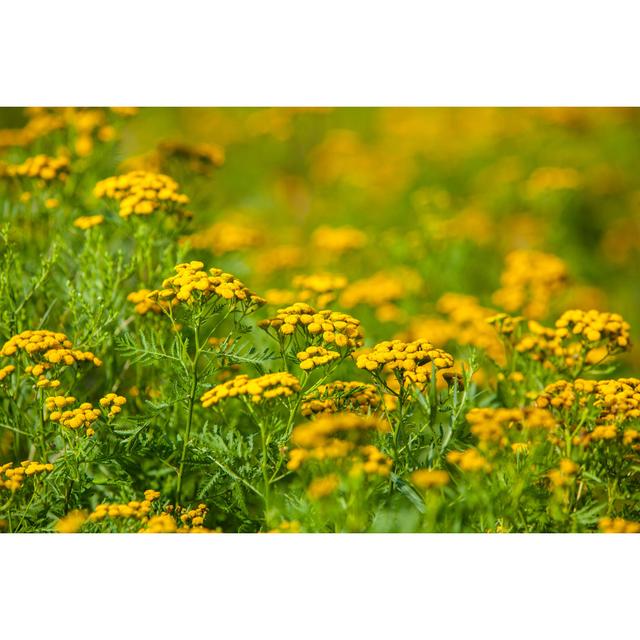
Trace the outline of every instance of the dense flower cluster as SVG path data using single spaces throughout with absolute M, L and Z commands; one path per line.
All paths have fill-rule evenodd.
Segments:
M 155 295 L 155 291 L 147 289 L 142 289 L 137 291 L 132 292 L 127 295 L 127 300 L 135 305 L 135 312 L 141 315 L 145 315 L 150 312 L 157 314 L 169 311 L 172 305 L 172 302 L 160 299 Z M 149 296 L 154 293 L 154 300 Z
M 16 491 L 21 488 L 24 482 L 25 478 L 38 474 L 52 471 L 54 467 L 52 463 L 44 463 L 29 460 L 21 462 L 20 466 L 15 466 L 11 461 L 0 466 L 0 487 L 12 491 Z
M 88 517 L 88 512 L 77 509 L 68 513 L 58 520 L 55 526 L 56 533 L 75 533 L 79 532 L 86 521 Z
M 93 424 L 101 415 L 100 409 L 94 408 L 92 404 L 87 402 L 80 404 L 76 409 L 66 409 L 64 408 L 76 402 L 76 398 L 72 396 L 53 396 L 46 399 L 45 406 L 50 413 L 48 418 L 53 422 L 57 422 L 62 426 L 75 430 L 82 428 L 86 428 L 86 434 L 89 436 L 94 434 Z
M 189 202 L 188 196 L 179 192 L 179 185 L 170 176 L 142 171 L 135 171 L 122 175 L 109 177 L 97 183 L 93 192 L 95 197 L 115 200 L 119 206 L 119 215 L 123 218 L 127 218 L 132 215 L 147 216 L 157 211 L 182 215 L 186 214 L 182 206 Z
M 293 430 L 291 441 L 295 448 L 290 451 L 290 457 L 287 467 L 291 470 L 297 470 L 307 461 L 316 461 L 348 459 L 351 468 L 361 469 L 366 473 L 388 475 L 392 462 L 366 441 L 374 434 L 388 432 L 390 428 L 389 423 L 373 416 L 363 416 L 350 413 L 337 413 L 332 415 L 321 416 L 310 422 L 299 425 Z
M 339 477 L 335 474 L 331 474 L 319 477 L 312 480 L 307 489 L 307 495 L 313 500 L 319 500 L 330 495 L 339 487 L 340 481 Z
M 444 347 L 450 342 L 455 342 L 460 345 L 469 345 L 481 349 L 494 361 L 499 364 L 505 364 L 505 349 L 497 330 L 487 321 L 495 315 L 495 311 L 481 305 L 478 299 L 473 296 L 455 293 L 446 293 L 438 301 L 436 307 L 438 311 L 446 317 L 442 318 L 437 316 L 416 317 L 412 320 L 407 331 L 400 335 L 400 339 L 413 340 L 426 336 L 437 346 Z
M 527 317 L 538 319 L 547 315 L 551 299 L 564 288 L 567 280 L 567 269 L 564 261 L 553 255 L 536 251 L 524 250 L 516 250 L 506 255 L 506 266 L 501 278 L 501 288 L 496 291 L 493 296 L 493 302 L 509 312 L 520 311 Z
M 198 260 L 180 264 L 175 267 L 176 275 L 169 277 L 163 281 L 161 290 L 155 290 L 150 292 L 147 297 L 164 308 L 163 302 L 176 306 L 181 303 L 191 304 L 212 299 L 224 300 L 233 305 L 240 305 L 245 312 L 249 312 L 264 304 L 265 300 L 252 292 L 239 280 L 233 275 L 216 268 L 212 268 L 207 272 L 203 270 L 204 264 Z M 133 300 L 140 304 L 141 292 L 135 292 Z
M 114 393 L 109 393 L 103 397 L 99 401 L 100 407 L 109 408 L 108 417 L 112 417 L 116 415 L 121 412 L 121 408 L 126 402 L 126 398 L 118 395 Z
M 312 307 L 304 303 L 296 303 L 288 307 L 278 310 L 276 316 L 260 322 L 259 326 L 266 330 L 273 329 L 279 334 L 285 336 L 292 335 L 298 331 L 311 340 L 318 335 L 325 343 L 334 344 L 338 347 L 344 347 L 352 349 L 362 346 L 364 338 L 360 325 L 360 321 L 347 314 L 329 310 L 317 311 Z
M 558 468 L 552 469 L 548 472 L 547 476 L 552 487 L 559 488 L 572 484 L 579 470 L 579 467 L 573 460 L 566 458 L 560 460 Z
M 493 469 L 491 465 L 476 449 L 469 449 L 462 451 L 450 451 L 447 455 L 447 460 L 449 463 L 458 465 L 463 471 L 471 471 L 469 472 L 482 471 L 489 472 Z
M 160 492 L 149 489 L 144 492 L 144 500 L 140 501 L 131 501 L 127 503 L 107 503 L 99 504 L 95 509 L 88 517 L 89 522 L 99 522 L 106 519 L 121 518 L 132 518 L 143 522 L 147 522 L 152 508 L 152 503 L 160 497 Z
M 7 175 L 11 177 L 23 177 L 40 179 L 49 182 L 57 179 L 63 182 L 66 180 L 69 174 L 69 159 L 66 157 L 51 157 L 43 154 L 28 158 L 20 164 L 16 165 L 7 165 L 5 169 Z
M 89 362 L 96 366 L 101 366 L 103 362 L 91 352 L 75 349 L 67 336 L 61 333 L 44 330 L 27 330 L 10 338 L 3 346 L 0 352 L 1 356 L 10 357 L 24 353 L 34 364 L 29 365 L 25 368 L 25 372 L 38 379 L 37 386 L 54 388 L 60 385 L 59 380 L 47 378 L 44 373 L 60 366 L 71 366 L 81 362 Z
M 363 414 L 372 413 L 380 409 L 383 402 L 375 385 L 354 381 L 335 381 L 321 386 L 312 392 L 305 395 L 301 407 L 302 415 L 308 417 L 318 414 L 331 414 L 344 411 Z
M 600 531 L 604 533 L 640 533 L 640 522 L 629 521 L 622 518 L 602 518 L 599 522 Z
M 321 346 L 315 346 L 313 345 L 308 347 L 304 350 L 296 354 L 301 369 L 308 371 L 320 366 L 323 366 L 340 359 L 340 352 L 329 350 Z
M 472 408 L 465 417 L 470 425 L 470 432 L 482 443 L 494 442 L 503 445 L 507 444 L 508 440 L 507 434 L 511 432 L 523 434 L 525 438 L 531 433 L 537 431 L 544 433 L 555 429 L 557 425 L 556 421 L 551 413 L 541 408 Z
M 548 385 L 535 401 L 539 407 L 547 407 L 566 420 L 579 420 L 579 413 L 591 410 L 595 418 L 594 428 L 590 431 L 583 429 L 581 434 L 575 436 L 574 442 L 587 445 L 591 440 L 612 439 L 618 436 L 617 426 L 640 418 L 640 380 L 635 378 L 623 378 L 601 381 L 578 379 L 572 382 L 561 380 Z M 628 428 L 623 435 L 626 444 L 631 444 L 636 438 L 636 431 Z
M 300 391 L 300 385 L 297 377 L 285 372 L 277 372 L 264 375 L 257 378 L 250 378 L 245 374 L 241 374 L 230 380 L 214 387 L 202 395 L 201 400 L 202 404 L 205 408 L 213 406 L 228 398 L 243 396 L 255 403 L 259 403 L 277 398 L 287 398 Z
M 411 342 L 403 342 L 398 340 L 380 342 L 371 350 L 359 356 L 356 361 L 357 367 L 374 373 L 393 372 L 400 383 L 404 386 L 414 385 L 421 390 L 431 379 L 433 373 L 439 370 L 450 370 L 454 363 L 453 358 L 449 353 L 435 347 L 425 340 L 418 340 Z
M 515 346 L 516 351 L 542 363 L 545 368 L 570 369 L 580 370 L 584 365 L 592 365 L 601 363 L 608 357 L 631 349 L 629 325 L 619 314 L 606 312 L 571 310 L 565 312 L 556 322 L 554 328 L 547 328 L 534 321 L 528 323 L 529 334 L 522 335 Z
M 412 483 L 417 487 L 424 490 L 436 487 L 441 487 L 447 485 L 450 481 L 450 476 L 446 471 L 434 469 L 418 469 L 411 474 L 410 478 Z
M 7 366 L 0 368 L 0 382 L 2 381 L 8 376 L 15 371 L 15 366 L 13 365 L 7 365 Z
M 101 213 L 96 215 L 86 216 L 81 216 L 75 219 L 72 225 L 83 230 L 87 230 L 103 223 L 104 221 L 104 217 Z

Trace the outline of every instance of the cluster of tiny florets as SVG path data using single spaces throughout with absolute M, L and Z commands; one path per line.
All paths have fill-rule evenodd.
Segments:
M 12 491 L 16 491 L 21 488 L 24 482 L 25 478 L 38 474 L 53 471 L 54 464 L 27 460 L 22 462 L 19 467 L 10 462 L 0 465 L 0 487 Z
M 380 342 L 371 350 L 359 356 L 356 361 L 357 367 L 372 372 L 393 372 L 403 385 L 414 385 L 421 389 L 430 381 L 434 370 L 450 370 L 454 363 L 453 358 L 448 352 L 435 348 L 431 343 L 424 340 L 418 340 L 408 343 L 398 340 Z
M 388 432 L 390 428 L 389 423 L 373 416 L 363 416 L 350 413 L 339 413 L 331 415 L 321 416 L 310 422 L 298 426 L 293 430 L 291 441 L 295 448 L 291 450 L 288 465 L 289 470 L 297 470 L 304 462 L 344 459 L 348 460 L 350 469 L 362 469 L 366 472 L 387 475 L 391 466 L 391 461 L 366 441 L 373 435 Z M 360 466 L 369 463 L 366 467 Z
M 0 352 L 1 356 L 10 357 L 25 354 L 32 363 L 25 367 L 25 372 L 37 379 L 37 386 L 43 388 L 54 388 L 60 385 L 60 380 L 47 378 L 45 374 L 48 371 L 60 366 L 71 366 L 81 362 L 89 362 L 96 366 L 101 366 L 103 362 L 91 352 L 75 349 L 66 335 L 46 330 L 27 330 L 10 338 L 3 346 Z
M 531 407 L 533 408 L 473 408 L 465 415 L 470 427 L 471 433 L 482 443 L 494 442 L 503 445 L 507 444 L 509 434 L 524 434 L 525 438 L 535 432 L 543 433 L 554 430 L 557 426 L 557 422 L 551 413 L 542 408 Z
M 104 216 L 101 214 L 95 214 L 97 215 L 85 216 L 81 216 L 75 219 L 72 225 L 82 230 L 87 230 L 103 223 L 104 221 Z
M 22 177 L 39 179 L 48 182 L 55 180 L 65 181 L 69 173 L 69 159 L 66 157 L 51 157 L 43 154 L 28 158 L 20 164 L 14 165 L 7 165 L 5 169 L 7 175 L 13 177 Z
M 364 414 L 376 412 L 381 406 L 383 401 L 375 385 L 356 381 L 336 381 L 323 385 L 321 385 L 314 391 L 305 395 L 301 407 L 302 416 L 308 417 L 319 414 L 331 414 L 344 411 Z
M 125 219 L 132 215 L 147 216 L 157 211 L 171 213 L 184 214 L 183 206 L 189 202 L 188 196 L 179 192 L 179 184 L 168 176 L 144 171 L 134 171 L 123 175 L 109 177 L 97 183 L 93 192 L 96 197 L 115 200 L 119 205 L 119 215 Z
M 88 520 L 92 522 L 99 522 L 106 519 L 119 518 L 133 518 L 142 522 L 147 522 L 152 508 L 152 502 L 156 500 L 160 497 L 160 492 L 149 489 L 144 492 L 144 500 L 140 501 L 131 501 L 127 503 L 107 503 L 99 504 L 92 513 L 88 516 Z
M 276 316 L 260 322 L 259 326 L 266 330 L 272 329 L 281 336 L 289 336 L 299 332 L 304 335 L 307 339 L 312 340 L 316 337 L 329 344 L 334 344 L 338 347 L 352 349 L 362 346 L 364 338 L 360 325 L 360 321 L 347 314 L 329 310 L 316 311 L 313 307 L 304 303 L 296 303 L 288 307 L 278 310 Z
M 567 280 L 567 268 L 563 260 L 551 254 L 527 250 L 516 250 L 507 255 L 505 269 L 501 277 L 501 288 L 496 291 L 493 296 L 493 302 L 509 312 L 520 311 L 526 316 L 532 318 L 543 318 L 548 312 L 550 302 L 553 296 L 563 289 Z
M 202 395 L 201 400 L 202 404 L 205 408 L 213 406 L 228 398 L 245 397 L 254 403 L 259 403 L 277 398 L 287 398 L 300 391 L 300 384 L 298 379 L 291 374 L 284 372 L 277 372 L 264 375 L 257 378 L 250 378 L 245 374 L 241 374 L 230 380 L 214 387 Z
M 163 281 L 161 290 L 155 290 L 148 293 L 148 298 L 162 306 L 163 301 L 175 306 L 181 303 L 190 304 L 211 299 L 227 300 L 231 304 L 241 304 L 248 313 L 264 303 L 264 299 L 258 296 L 247 288 L 244 284 L 233 275 L 216 268 L 212 268 L 204 272 L 204 264 L 198 260 L 187 263 L 180 264 L 175 267 L 176 275 L 169 277 Z M 137 292 L 134 299 L 140 304 L 139 296 L 141 292 Z
M 340 352 L 329 350 L 321 346 L 311 345 L 304 350 L 296 354 L 301 369 L 308 371 L 320 366 L 323 366 L 340 359 Z

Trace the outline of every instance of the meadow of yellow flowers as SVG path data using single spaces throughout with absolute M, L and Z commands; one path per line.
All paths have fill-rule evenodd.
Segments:
M 340 108 L 166 109 L 108 108 L 0 108 L 0 532 L 640 532 L 640 391 L 638 341 L 640 319 L 640 111 L 635 109 Z

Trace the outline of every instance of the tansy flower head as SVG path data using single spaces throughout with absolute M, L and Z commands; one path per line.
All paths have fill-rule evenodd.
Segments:
M 115 200 L 118 204 L 120 217 L 127 218 L 132 215 L 139 216 L 147 216 L 156 212 L 180 215 L 187 215 L 183 207 L 190 201 L 187 196 L 179 192 L 179 184 L 167 175 L 143 171 L 134 171 L 126 174 L 107 178 L 97 183 L 93 192 L 97 198 Z
M 266 301 L 251 291 L 233 275 L 216 268 L 211 268 L 208 272 L 203 270 L 204 264 L 198 260 L 187 263 L 180 264 L 175 267 L 176 275 L 169 277 L 163 281 L 161 290 L 151 291 L 147 296 L 152 300 L 158 302 L 167 302 L 174 306 L 181 303 L 190 304 L 212 300 L 225 301 L 229 304 L 240 306 L 245 313 L 252 312 Z
M 449 475 L 445 470 L 425 469 L 420 469 L 413 472 L 410 477 L 413 484 L 420 489 L 426 490 L 435 487 L 441 487 L 447 485 L 451 479 Z
M 104 221 L 104 216 L 100 214 L 89 216 L 81 216 L 75 219 L 72 225 L 83 230 L 87 230 L 103 223 Z
M 23 163 L 15 165 L 7 165 L 5 170 L 7 175 L 22 178 L 28 178 L 39 179 L 48 182 L 55 180 L 64 182 L 68 176 L 69 172 L 69 159 L 66 157 L 50 157 L 43 154 L 28 158 Z
M 288 307 L 278 310 L 276 316 L 257 323 L 260 327 L 267 331 L 273 331 L 277 336 L 284 337 L 296 334 L 301 335 L 308 341 L 315 342 L 319 341 L 351 350 L 362 346 L 364 338 L 359 321 L 348 314 L 327 310 L 317 311 L 309 305 L 298 302 Z
M 383 401 L 375 385 L 354 381 L 336 381 L 323 385 L 321 385 L 314 391 L 304 396 L 301 411 L 302 415 L 308 417 L 320 414 L 330 414 L 344 411 L 363 414 L 372 413 L 381 408 Z
M 206 408 L 216 405 L 224 399 L 238 397 L 245 397 L 254 403 L 259 403 L 277 398 L 287 398 L 300 391 L 300 385 L 297 377 L 285 372 L 278 372 L 264 375 L 257 378 L 249 378 L 246 374 L 239 375 L 232 379 L 214 387 L 202 395 L 201 399 L 202 405 Z
M 448 353 L 435 347 L 425 340 L 418 340 L 408 343 L 397 340 L 380 342 L 371 350 L 359 356 L 356 361 L 357 367 L 374 373 L 393 372 L 403 386 L 414 385 L 422 390 L 431 378 L 434 371 L 450 369 L 453 365 L 453 357 Z

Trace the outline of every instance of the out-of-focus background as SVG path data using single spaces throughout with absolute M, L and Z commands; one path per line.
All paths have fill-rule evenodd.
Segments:
M 191 245 L 211 263 L 236 273 L 275 306 L 324 293 L 326 304 L 349 311 L 363 320 L 371 341 L 421 332 L 437 342 L 479 345 L 483 338 L 466 333 L 465 313 L 488 314 L 488 309 L 525 315 L 549 325 L 566 308 L 597 309 L 621 313 L 631 324 L 634 343 L 640 338 L 640 111 L 632 109 L 518 108 L 142 108 L 120 128 L 119 166 L 104 167 L 105 175 L 144 167 L 170 173 L 190 197 L 194 218 Z M 20 130 L 29 120 L 22 109 L 1 109 L 0 129 Z M 0 132 L 0 159 L 22 159 L 24 153 Z M 71 152 L 81 156 L 92 153 L 80 134 Z M 635 347 L 624 365 L 637 370 L 640 358 Z M 342 275 L 304 283 L 299 275 Z M 88 189 L 87 207 L 93 202 Z

